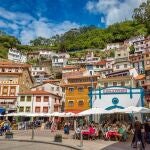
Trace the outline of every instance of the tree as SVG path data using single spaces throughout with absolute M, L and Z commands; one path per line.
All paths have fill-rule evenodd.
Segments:
M 150 33 L 150 0 L 147 0 L 147 2 L 143 2 L 139 7 L 140 8 L 135 8 L 133 14 L 133 19 L 134 19 L 138 22 L 146 25 L 147 28 L 149 33 Z
M 133 45 L 132 45 L 128 48 L 130 49 L 129 54 L 134 54 L 135 53 L 135 49 Z

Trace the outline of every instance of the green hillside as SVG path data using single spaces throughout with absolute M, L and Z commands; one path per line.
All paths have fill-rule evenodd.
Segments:
M 24 53 L 31 51 L 42 49 L 50 50 L 58 52 L 68 52 L 74 57 L 79 57 L 83 56 L 85 52 L 84 50 L 87 49 L 96 49 L 98 50 L 94 51 L 97 56 L 101 55 L 99 56 L 105 57 L 103 53 L 99 51 L 105 47 L 107 43 L 118 42 L 122 42 L 125 40 L 135 36 L 142 35 L 149 35 L 150 33 L 150 0 L 147 0 L 147 2 L 140 5 L 139 8 L 136 8 L 133 13 L 133 20 L 121 22 L 122 23 L 116 23 L 104 29 L 93 26 L 89 26 L 81 27 L 78 29 L 72 29 L 69 31 L 61 35 L 57 35 L 50 38 L 47 38 L 39 37 L 31 41 L 30 42 L 31 45 L 21 45 L 19 40 L 17 38 L 7 35 L 1 31 L 0 34 L 0 57 L 2 58 L 6 58 L 7 54 L 8 48 L 15 47 L 22 51 Z M 112 54 L 114 53 L 110 54 L 108 55 L 114 55 Z

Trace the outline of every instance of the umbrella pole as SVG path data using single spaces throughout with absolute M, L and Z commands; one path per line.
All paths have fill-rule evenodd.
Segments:
M 31 138 L 33 141 L 34 137 L 34 127 L 33 116 L 32 119 L 32 136 Z

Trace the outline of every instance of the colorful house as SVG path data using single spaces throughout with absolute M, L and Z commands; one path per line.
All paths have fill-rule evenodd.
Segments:
M 85 110 L 89 108 L 90 106 L 90 99 L 88 94 L 92 87 L 95 88 L 97 84 L 98 75 L 89 75 L 91 76 L 86 75 L 86 76 L 71 77 L 64 81 L 64 83 L 62 83 L 62 87 L 64 88 L 65 92 L 65 111 L 68 112 L 72 112 L 77 113 Z

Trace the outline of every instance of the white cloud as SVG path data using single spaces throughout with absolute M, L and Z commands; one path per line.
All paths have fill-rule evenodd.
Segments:
M 48 22 L 48 20 L 42 18 L 38 20 L 35 20 L 21 31 L 20 36 L 21 41 L 25 44 L 28 44 L 29 41 L 37 37 L 39 37 L 39 36 L 48 38 L 53 36 L 57 34 L 61 34 L 67 31 L 72 28 L 78 28 L 79 26 L 79 25 L 73 22 L 73 23 L 69 21 L 65 21 L 59 24 L 51 23 L 53 22 Z
M 136 9 L 141 3 L 147 1 L 145 0 L 125 0 L 121 2 L 120 0 L 99 0 L 97 1 L 88 1 L 86 5 L 86 8 L 89 12 L 94 13 L 98 13 L 105 16 L 105 17 L 100 20 L 104 21 L 105 20 L 106 25 L 109 25 L 114 23 L 117 22 L 123 21 L 127 19 L 131 19 L 132 17 L 132 13 L 135 7 Z
M 78 28 L 80 25 L 74 22 L 71 22 L 67 20 L 61 23 L 57 24 L 48 20 L 47 18 L 40 17 L 39 19 L 35 18 L 28 14 L 19 12 L 12 12 L 7 10 L 3 8 L 0 8 L 0 17 L 4 18 L 2 19 L 4 20 L 0 20 L 0 27 L 2 27 L 8 29 L 8 28 L 12 30 L 13 35 L 14 35 L 20 38 L 21 42 L 24 44 L 29 44 L 29 41 L 39 36 L 48 38 L 57 34 L 61 34 L 67 31 L 72 28 Z

